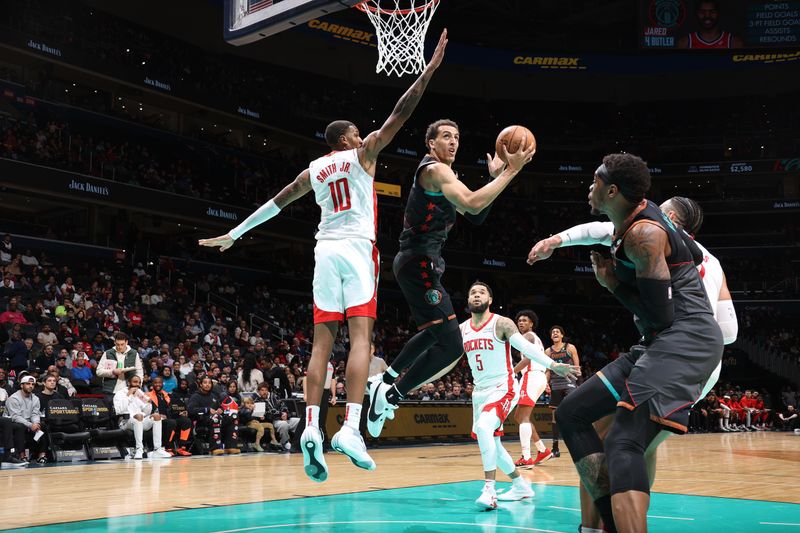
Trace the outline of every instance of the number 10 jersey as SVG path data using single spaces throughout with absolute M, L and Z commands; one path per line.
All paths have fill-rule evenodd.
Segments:
M 357 149 L 343 151 L 335 151 L 309 163 L 310 178 L 316 201 L 321 210 L 321 219 L 316 236 L 316 240 L 333 240 L 349 238 L 360 238 L 375 242 L 377 230 L 377 200 L 374 185 L 374 178 L 365 171 L 359 162 Z

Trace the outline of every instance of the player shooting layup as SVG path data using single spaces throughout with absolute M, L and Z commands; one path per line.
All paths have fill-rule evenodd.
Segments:
M 247 231 L 277 215 L 281 209 L 313 190 L 321 215 L 316 247 L 313 287 L 315 325 L 311 360 L 308 367 L 306 428 L 301 438 L 305 472 L 313 481 L 322 482 L 328 478 L 328 469 L 323 455 L 319 411 L 327 364 L 340 322 L 347 318 L 351 344 L 346 374 L 347 400 L 344 426 L 331 440 L 333 448 L 349 457 L 356 466 L 372 471 L 376 467 L 366 448 L 358 427 L 367 379 L 372 330 L 376 316 L 379 257 L 375 244 L 377 224 L 377 203 L 374 182 L 378 154 L 394 137 L 415 109 L 435 71 L 441 63 L 447 43 L 447 31 L 444 30 L 427 67 L 397 103 L 392 113 L 381 128 L 362 140 L 358 128 L 349 121 L 335 121 L 326 128 L 325 137 L 333 152 L 312 162 L 295 180 L 228 234 L 216 238 L 199 240 L 199 245 L 228 249 Z

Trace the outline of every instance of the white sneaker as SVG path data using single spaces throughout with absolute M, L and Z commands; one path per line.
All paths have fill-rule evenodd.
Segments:
M 376 470 L 376 464 L 372 458 L 368 454 L 363 438 L 360 433 L 344 425 L 341 430 L 334 435 L 331 441 L 331 445 L 333 449 L 349 457 L 352 463 L 358 467 L 367 470 Z
M 509 490 L 497 496 L 497 500 L 502 501 L 517 501 L 535 497 L 535 492 L 533 491 L 530 481 L 524 480 L 521 482 L 514 482 Z
M 367 426 L 370 435 L 375 438 L 379 437 L 386 419 L 394 419 L 394 411 L 398 407 L 388 402 L 386 398 L 386 392 L 392 387 L 381 380 L 370 383 L 369 389 L 370 405 L 367 418 Z
M 148 454 L 149 459 L 150 458 L 156 459 L 167 458 L 171 458 L 172 456 L 162 447 L 161 447 Z
M 323 438 L 321 432 L 318 428 L 307 425 L 300 439 L 300 445 L 302 450 L 304 465 L 304 470 L 306 474 L 312 481 L 319 482 L 324 482 L 328 476 L 328 468 L 323 455 Z
M 484 487 L 479 498 L 476 499 L 475 502 L 478 507 L 483 510 L 492 510 L 497 508 L 497 496 L 495 490 Z
M 133 458 L 133 459 L 138 460 L 142 460 L 143 458 L 143 449 L 141 448 L 136 448 L 135 451 Z

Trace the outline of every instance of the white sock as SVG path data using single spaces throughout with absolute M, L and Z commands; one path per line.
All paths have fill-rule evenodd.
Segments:
M 495 491 L 495 480 L 486 479 L 484 488 L 493 491 Z
M 517 485 L 517 486 L 526 484 L 526 482 L 525 478 L 521 475 L 512 480 L 512 485 Z
M 538 440 L 534 443 L 537 450 L 538 451 L 542 453 L 546 452 L 546 447 L 541 439 L 539 440 Z
M 319 429 L 319 417 L 320 407 L 317 405 L 308 405 L 306 411 L 306 425 L 310 427 L 314 427 Z
M 590 528 L 583 526 L 582 525 L 580 531 L 583 533 L 604 533 L 604 530 L 600 529 Z
M 521 445 L 522 454 L 523 458 L 527 460 L 531 458 L 531 451 L 530 447 L 532 434 L 532 430 L 531 423 L 521 423 L 519 426 L 519 433 Z
M 362 405 L 360 404 L 347 402 L 346 405 L 346 411 L 345 420 L 344 424 L 354 430 L 358 433 L 361 416 Z

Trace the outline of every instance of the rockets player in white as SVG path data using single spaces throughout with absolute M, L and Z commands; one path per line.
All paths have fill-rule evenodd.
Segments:
M 534 493 L 528 481 L 524 479 L 500 441 L 504 421 L 516 403 L 515 379 L 511 354 L 511 347 L 520 351 L 523 356 L 568 379 L 576 379 L 580 374 L 580 367 L 557 363 L 547 356 L 542 348 L 525 339 L 512 320 L 491 312 L 492 290 L 483 282 L 477 281 L 469 288 L 468 301 L 471 318 L 460 325 L 466 355 L 473 375 L 474 389 L 472 398 L 473 412 L 472 435 L 478 440 L 485 477 L 485 485 L 475 505 L 483 509 L 496 509 L 498 500 L 519 500 L 533 497 Z M 512 487 L 498 498 L 495 488 L 497 466 L 512 479 Z
M 537 401 L 547 388 L 546 367 L 522 356 L 520 361 L 514 368 L 515 375 L 521 372 L 522 376 L 519 382 L 519 400 L 515 414 L 519 429 L 522 457 L 514 464 L 519 468 L 530 468 L 553 457 L 553 452 L 545 446 L 530 418 Z M 517 328 L 524 338 L 544 350 L 544 346 L 541 340 L 534 331 L 538 323 L 538 316 L 532 310 L 526 309 L 518 312 L 515 317 Z M 531 456 L 531 443 L 532 439 L 537 449 L 537 455 L 535 459 Z
M 334 121 L 326 127 L 325 138 L 333 152 L 314 161 L 272 199 L 227 234 L 215 238 L 199 240 L 200 245 L 226 250 L 247 231 L 274 217 L 289 204 L 312 191 L 321 210 L 321 219 L 316 237 L 314 276 L 313 280 L 314 326 L 312 357 L 308 367 L 306 425 L 301 440 L 305 472 L 313 481 L 322 482 L 328 478 L 328 469 L 323 454 L 323 440 L 319 417 L 320 406 L 327 365 L 340 322 L 347 318 L 350 338 L 350 354 L 346 372 L 347 400 L 344 426 L 332 438 L 331 447 L 348 456 L 355 466 L 372 471 L 377 467 L 368 453 L 359 429 L 361 407 L 366 387 L 372 331 L 376 316 L 379 267 L 379 254 L 375 245 L 377 225 L 377 200 L 374 184 L 378 155 L 392 140 L 415 109 L 435 71 L 441 63 L 447 43 L 447 31 L 444 30 L 427 67 L 397 103 L 392 113 L 380 128 L 362 139 L 358 128 L 351 122 L 342 120 Z
M 738 334 L 738 323 L 731 295 L 728 289 L 724 272 L 718 259 L 699 243 L 695 241 L 703 254 L 703 261 L 697 268 L 702 280 L 716 320 L 723 334 L 723 339 L 725 346 L 735 342 Z M 528 264 L 549 258 L 556 248 L 580 245 L 611 245 L 614 228 L 611 222 L 594 222 L 575 226 L 536 243 L 528 256 Z M 686 232 L 692 239 L 699 230 L 703 221 L 703 212 L 699 205 L 689 198 L 676 196 L 660 204 L 661 211 L 675 224 Z M 601 531 L 601 520 L 585 488 L 581 485 L 582 532 L 587 533 Z M 656 447 L 672 433 L 663 430 L 654 440 L 645 452 L 651 486 L 654 481 L 655 473 Z M 704 398 L 717 382 L 721 371 L 721 361 L 709 378 L 698 399 Z M 595 426 L 600 437 L 604 437 L 613 420 L 612 415 L 596 421 Z

